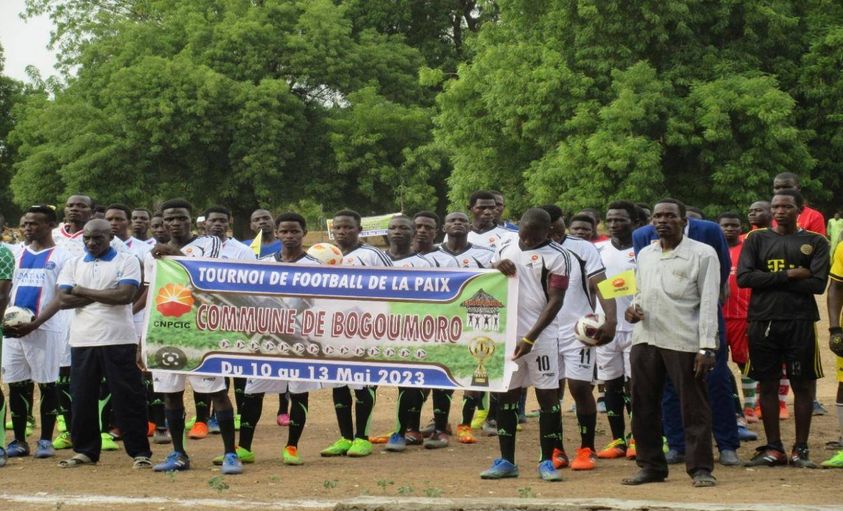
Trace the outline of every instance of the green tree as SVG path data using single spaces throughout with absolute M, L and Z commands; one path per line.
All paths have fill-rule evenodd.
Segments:
M 28 92 L 22 83 L 9 77 L 3 75 L 5 63 L 4 49 L 0 45 L 0 210 L 12 224 L 16 225 L 19 214 L 21 210 L 13 205 L 11 192 L 8 186 L 13 174 L 13 163 L 17 157 L 15 145 L 9 143 L 9 134 L 18 122 L 15 113 L 15 106 L 21 103 Z

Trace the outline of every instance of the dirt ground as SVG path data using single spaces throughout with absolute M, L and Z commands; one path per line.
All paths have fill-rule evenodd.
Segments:
M 450 447 L 433 451 L 413 446 L 403 453 L 387 453 L 379 445 L 368 459 L 320 458 L 319 451 L 337 438 L 338 434 L 329 390 L 311 394 L 311 408 L 299 451 L 306 464 L 297 467 L 283 466 L 280 455 L 288 432 L 275 424 L 276 397 L 268 395 L 253 446 L 258 462 L 246 466 L 244 475 L 222 477 L 210 459 L 222 452 L 221 440 L 214 434 L 203 440 L 188 440 L 187 446 L 192 462 L 192 470 L 169 475 L 131 469 L 130 459 L 121 451 L 104 453 L 99 465 L 66 470 L 57 468 L 56 462 L 70 452 L 60 450 L 58 459 L 12 459 L 0 472 L 0 494 L 4 498 L 36 495 L 47 498 L 68 496 L 68 506 L 73 505 L 70 496 L 90 497 L 86 509 L 112 509 L 115 503 L 97 503 L 96 496 L 149 498 L 148 505 L 134 504 L 131 508 L 169 509 L 177 504 L 161 504 L 157 496 L 176 500 L 209 499 L 258 503 L 296 499 L 339 500 L 363 496 L 454 498 L 562 499 L 587 498 L 705 503 L 724 505 L 769 504 L 788 510 L 790 505 L 842 505 L 839 490 L 843 477 L 842 470 L 798 470 L 787 467 L 763 468 L 724 467 L 716 465 L 717 488 L 693 490 L 682 466 L 676 466 L 666 483 L 632 487 L 622 486 L 618 482 L 637 468 L 628 460 L 601 460 L 596 470 L 587 472 L 563 471 L 564 482 L 546 484 L 537 478 L 534 462 L 538 448 L 537 419 L 531 419 L 518 434 L 518 459 L 521 469 L 521 478 L 498 481 L 483 481 L 478 476 L 498 454 L 497 439 L 483 436 L 476 445 L 463 445 L 453 441 Z M 834 453 L 824 450 L 824 444 L 840 436 L 834 411 L 836 384 L 833 354 L 827 349 L 825 321 L 819 327 L 826 377 L 819 381 L 818 396 L 830 413 L 814 418 L 810 445 L 812 457 L 817 463 Z M 383 387 L 379 389 L 372 434 L 387 434 L 393 425 L 396 406 L 396 389 Z M 567 396 L 564 408 L 565 443 L 570 453 L 578 444 L 575 414 L 570 412 L 571 400 Z M 18 503 L 4 509 L 61 509 L 63 502 Z M 598 416 L 598 448 L 610 441 L 605 415 Z M 793 418 L 783 421 L 783 438 L 787 448 L 793 440 Z M 744 444 L 738 455 L 747 460 L 758 442 Z M 155 461 L 168 454 L 169 446 L 153 446 Z M 459 392 L 452 409 L 452 425 L 459 414 Z M 426 404 L 422 419 L 424 424 L 432 415 L 430 405 Z M 759 424 L 751 426 L 763 439 L 763 430 Z M 534 396 L 529 397 L 528 409 L 536 409 Z

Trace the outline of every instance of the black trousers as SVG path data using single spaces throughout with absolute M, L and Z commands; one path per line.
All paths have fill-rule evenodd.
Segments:
M 86 455 L 95 462 L 99 460 L 101 449 L 101 436 L 98 405 L 101 379 L 105 378 L 112 397 L 112 404 L 116 425 L 122 431 L 125 450 L 132 457 L 152 455 L 147 437 L 148 418 L 145 391 L 141 372 L 136 363 L 137 347 L 134 343 L 95 347 L 72 347 L 71 352 L 71 377 L 72 415 L 71 436 L 75 452 Z
M 684 428 L 686 470 L 690 476 L 699 469 L 713 470 L 712 423 L 706 381 L 695 377 L 693 370 L 696 353 L 675 351 L 644 344 L 637 344 L 632 347 L 630 358 L 631 369 L 632 415 L 632 429 L 636 444 L 636 460 L 639 467 L 650 472 L 667 475 L 668 467 L 663 450 L 661 404 L 666 375 L 670 378 L 679 396 L 682 421 Z

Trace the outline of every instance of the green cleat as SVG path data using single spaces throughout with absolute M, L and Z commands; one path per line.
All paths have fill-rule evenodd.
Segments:
M 59 415 L 56 419 L 56 426 L 57 430 L 59 433 L 63 433 L 67 431 L 67 427 L 64 416 L 63 415 Z
M 340 438 L 330 446 L 319 453 L 323 457 L 329 457 L 342 456 L 346 455 L 349 450 L 352 446 L 353 442 L 345 438 Z
M 101 451 L 115 451 L 120 450 L 114 439 L 109 433 L 101 433 Z
M 286 465 L 302 465 L 303 462 L 297 452 L 297 446 L 286 446 L 282 454 L 283 463 Z
M 238 446 L 236 449 L 236 453 L 242 464 L 250 464 L 255 462 L 256 457 L 254 452 Z M 222 466 L 224 459 L 224 455 L 221 455 L 213 458 L 212 463 L 217 466 Z
M 843 468 L 843 450 L 839 451 L 833 456 L 827 460 L 821 463 L 822 468 Z
M 359 438 L 355 438 L 351 446 L 348 450 L 346 454 L 350 457 L 364 457 L 368 456 L 372 453 L 373 449 L 372 443 L 368 440 Z
M 69 432 L 66 431 L 61 433 L 53 440 L 52 444 L 54 449 L 58 450 L 69 449 L 73 446 Z
M 188 431 L 192 428 L 195 423 L 196 423 L 197 417 L 193 417 L 185 421 L 185 430 Z

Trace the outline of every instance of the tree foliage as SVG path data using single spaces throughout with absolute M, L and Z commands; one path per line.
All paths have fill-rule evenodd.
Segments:
M 517 210 L 538 202 L 555 202 L 569 210 L 601 205 L 618 198 L 649 201 L 668 194 L 708 208 L 709 213 L 746 206 L 753 199 L 771 194 L 771 177 L 786 170 L 800 174 L 813 203 L 828 204 L 832 187 L 839 185 L 841 139 L 841 81 L 843 13 L 839 3 L 823 0 L 751 0 L 745 1 L 687 0 L 616 2 L 605 0 L 501 0 L 500 23 L 486 23 L 471 43 L 472 61 L 459 67 L 458 78 L 447 83 L 438 101 L 440 112 L 435 120 L 436 142 L 446 150 L 455 168 L 449 179 L 451 203 L 462 204 L 468 192 L 481 186 L 511 190 L 510 202 Z

